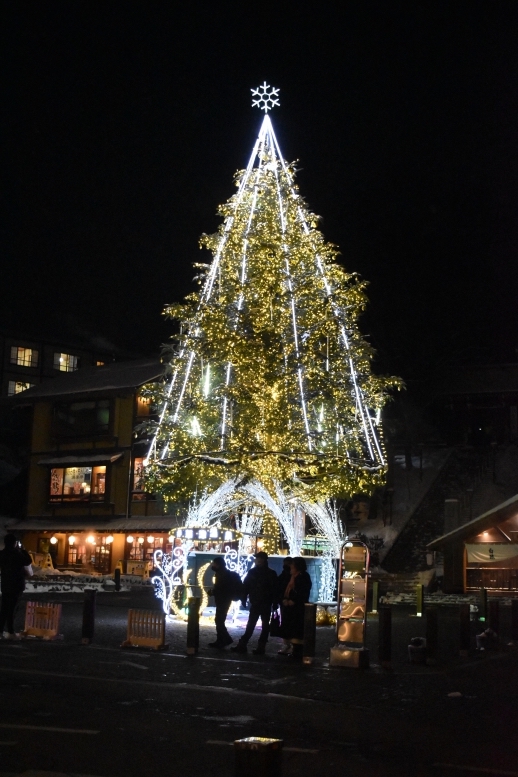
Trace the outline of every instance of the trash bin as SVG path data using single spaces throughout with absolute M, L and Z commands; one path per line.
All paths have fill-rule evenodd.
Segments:
M 282 754 L 283 740 L 258 737 L 247 737 L 242 739 L 234 741 L 235 761 L 235 777 L 271 777 L 282 777 Z
M 421 637 L 417 638 L 412 638 L 408 647 L 408 651 L 409 659 L 410 663 L 419 664 L 426 664 L 426 639 Z

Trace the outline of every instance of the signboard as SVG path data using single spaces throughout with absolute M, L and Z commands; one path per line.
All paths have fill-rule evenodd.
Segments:
M 478 543 L 476 544 L 466 544 L 467 556 L 468 563 L 499 563 L 518 556 L 518 543 Z

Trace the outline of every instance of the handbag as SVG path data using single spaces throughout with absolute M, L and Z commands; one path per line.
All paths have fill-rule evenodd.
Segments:
M 270 626 L 269 631 L 270 636 L 276 637 L 280 636 L 280 631 L 281 627 L 279 611 L 275 610 L 272 614 L 270 622 Z

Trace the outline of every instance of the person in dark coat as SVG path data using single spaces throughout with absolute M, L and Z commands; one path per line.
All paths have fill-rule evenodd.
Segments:
M 262 550 L 255 554 L 255 564 L 249 571 L 243 581 L 243 588 L 242 605 L 246 606 L 247 597 L 250 602 L 249 617 L 245 631 L 235 647 L 230 649 L 235 652 L 242 653 L 247 653 L 247 645 L 253 633 L 259 618 L 261 618 L 261 632 L 257 646 L 252 652 L 257 655 L 265 654 L 265 646 L 268 640 L 270 621 L 272 610 L 272 606 L 276 597 L 277 576 L 274 570 L 270 569 L 268 565 L 268 554 Z
M 226 567 L 225 561 L 223 557 L 218 556 L 214 558 L 211 564 L 211 568 L 215 575 L 215 582 L 214 587 L 207 592 L 214 597 L 216 609 L 215 615 L 216 635 L 216 641 L 207 644 L 210 648 L 223 649 L 233 641 L 225 625 L 226 618 L 236 591 L 236 578 L 239 579 L 237 573 L 230 572 Z
M 277 610 L 281 604 L 285 590 L 291 578 L 291 564 L 293 560 L 292 557 L 286 556 L 283 560 L 283 567 L 277 579 L 276 594 L 274 604 L 274 608 Z M 290 640 L 283 639 L 283 647 L 277 652 L 281 655 L 288 655 L 291 651 L 292 648 Z
M 17 539 L 12 533 L 4 536 L 4 548 L 0 553 L 1 593 L 0 630 L 3 634 L 4 639 L 17 639 L 20 635 L 14 632 L 14 619 L 17 602 L 25 587 L 25 567 L 30 566 L 32 561 L 30 555 L 22 548 L 17 546 Z
M 291 576 L 284 592 L 281 604 L 281 636 L 292 644 L 292 657 L 297 660 L 302 660 L 304 629 L 304 606 L 309 600 L 312 582 L 307 570 L 306 561 L 301 557 L 295 557 L 292 561 L 290 566 Z

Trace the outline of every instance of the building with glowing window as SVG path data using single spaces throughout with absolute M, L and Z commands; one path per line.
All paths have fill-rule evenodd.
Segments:
M 32 426 L 26 518 L 9 527 L 23 537 L 25 547 L 35 554 L 51 554 L 55 566 L 65 569 L 109 573 L 122 561 L 123 571 L 142 570 L 143 565 L 152 560 L 153 550 L 167 548 L 172 519 L 165 515 L 154 497 L 144 491 L 142 474 L 145 446 L 135 433 L 135 428 L 145 418 L 149 419 L 150 404 L 138 396 L 138 389 L 147 382 L 159 379 L 164 369 L 157 358 L 95 366 L 64 374 L 28 390 L 12 400 L 20 407 L 32 407 Z

